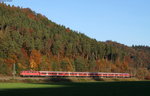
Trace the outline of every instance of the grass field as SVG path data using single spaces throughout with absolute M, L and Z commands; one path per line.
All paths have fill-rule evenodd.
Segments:
M 149 96 L 150 94 L 150 82 L 146 81 L 140 81 L 136 82 L 101 82 L 79 83 L 68 82 L 64 83 L 45 83 L 41 84 L 29 83 L 0 83 L 0 96 Z

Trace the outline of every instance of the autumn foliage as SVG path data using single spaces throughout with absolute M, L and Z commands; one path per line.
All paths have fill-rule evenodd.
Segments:
M 49 20 L 44 16 L 40 14 L 34 12 L 28 8 L 21 8 L 4 4 L 0 4 L 0 14 L 4 14 L 0 16 L 0 70 L 0 74 L 5 74 L 10 75 L 12 70 L 12 66 L 15 62 L 16 66 L 17 73 L 24 70 L 34 70 L 57 71 L 79 71 L 102 72 L 127 72 L 132 74 L 140 78 L 149 77 L 150 61 L 150 46 L 134 46 L 130 47 L 116 42 L 111 41 L 101 42 L 90 38 L 84 34 L 72 30 L 62 25 L 59 25 Z
M 30 59 L 30 68 L 34 70 L 38 70 L 39 66 L 40 65 L 42 60 L 40 52 L 36 50 L 32 50 L 31 52 Z

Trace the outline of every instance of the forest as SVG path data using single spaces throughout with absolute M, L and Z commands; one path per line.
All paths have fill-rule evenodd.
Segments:
M 105 42 L 98 41 L 87 36 L 81 32 L 75 31 L 62 25 L 57 24 L 41 14 L 35 12 L 28 8 L 24 8 L 7 5 L 3 3 L 0 3 L 0 75 L 12 75 L 12 70 L 13 64 L 15 64 L 17 73 L 24 70 L 28 70 L 57 71 L 79 71 L 84 72 L 82 71 L 97 72 L 126 72 L 130 73 L 139 78 L 147 78 L 150 76 L 149 72 L 150 68 L 150 46 L 144 46 L 138 45 L 128 46 L 109 40 Z

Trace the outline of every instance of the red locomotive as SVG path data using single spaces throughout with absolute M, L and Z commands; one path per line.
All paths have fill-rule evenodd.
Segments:
M 95 77 L 110 78 L 129 78 L 132 76 L 128 73 L 113 73 L 99 72 L 68 72 L 54 71 L 21 71 L 20 76 L 27 77 Z

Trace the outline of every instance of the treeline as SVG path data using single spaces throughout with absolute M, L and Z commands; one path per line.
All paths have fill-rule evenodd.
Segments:
M 1 4 L 0 5 L 0 74 L 6 74 L 11 75 L 12 69 L 12 65 L 16 63 L 17 72 L 24 70 L 36 70 L 59 71 L 76 71 L 107 72 L 129 72 L 136 75 L 139 71 L 142 76 L 147 76 L 150 62 L 150 55 L 146 52 L 150 52 L 149 47 L 146 47 L 147 51 L 144 46 L 136 46 L 130 47 L 114 42 L 110 41 L 104 42 L 100 42 L 90 38 L 83 34 L 65 27 L 66 26 L 59 25 L 49 20 L 44 16 L 40 14 L 36 13 L 32 11 L 28 8 L 23 8 Z

